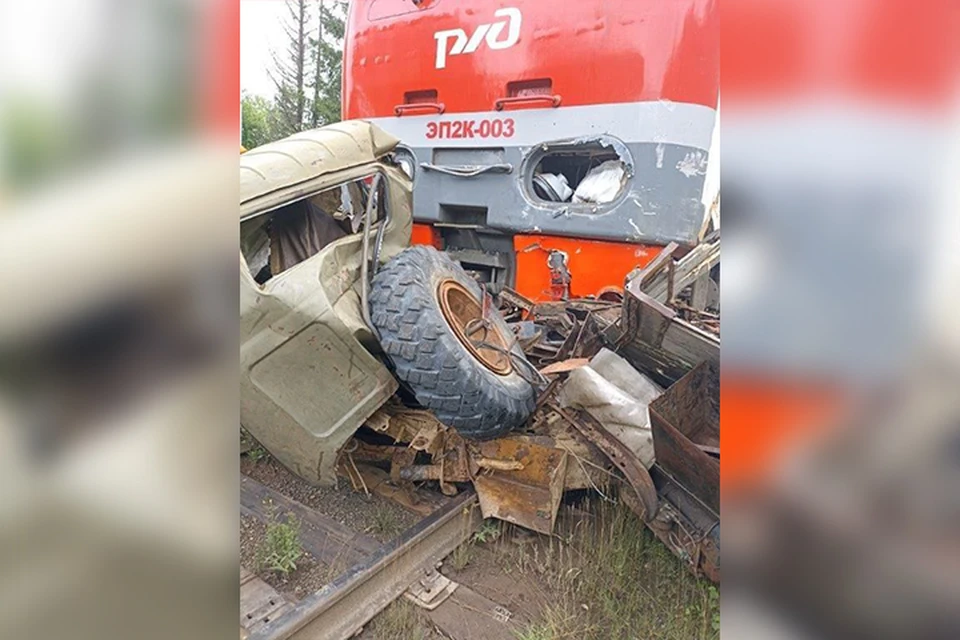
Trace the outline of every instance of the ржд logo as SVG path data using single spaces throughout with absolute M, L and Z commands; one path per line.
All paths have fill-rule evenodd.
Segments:
M 480 24 L 469 38 L 464 30 L 459 28 L 440 31 L 433 34 L 437 42 L 436 57 L 436 69 L 442 69 L 446 66 L 447 56 L 475 53 L 485 39 L 488 47 L 493 50 L 506 49 L 518 43 L 522 18 L 519 8 L 501 8 L 494 13 L 494 17 L 501 17 L 506 19 L 489 24 Z M 456 38 L 448 52 L 448 43 L 451 38 Z M 506 37 L 500 38 L 506 27 Z

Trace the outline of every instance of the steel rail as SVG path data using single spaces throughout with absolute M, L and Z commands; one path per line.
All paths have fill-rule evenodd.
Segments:
M 470 490 L 452 500 L 450 504 L 425 519 L 382 547 L 370 557 L 350 568 L 325 587 L 297 603 L 290 611 L 249 636 L 248 640 L 344 640 L 353 636 L 378 613 L 403 593 L 415 581 L 436 567 L 440 561 L 473 535 L 481 521 L 476 494 Z

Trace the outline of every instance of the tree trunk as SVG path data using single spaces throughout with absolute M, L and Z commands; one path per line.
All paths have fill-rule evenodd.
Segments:
M 306 0 L 299 0 L 298 31 L 295 86 L 297 91 L 296 130 L 302 130 L 304 118 L 305 100 L 304 76 L 306 52 L 306 34 L 305 30 L 306 10 Z
M 318 34 L 316 52 L 316 64 L 314 84 L 313 106 L 312 113 L 312 126 L 315 128 L 319 126 L 319 115 L 317 107 L 320 96 L 321 71 L 322 65 L 322 57 L 321 53 L 323 44 L 324 26 L 324 0 L 320 0 L 319 5 L 319 19 Z

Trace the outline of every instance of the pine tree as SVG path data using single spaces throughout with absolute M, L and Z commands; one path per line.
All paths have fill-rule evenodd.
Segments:
M 342 51 L 345 29 L 345 12 L 347 3 L 337 0 L 286 0 L 289 11 L 284 26 L 288 41 L 284 57 L 274 53 L 274 67 L 270 74 L 277 89 L 274 102 L 277 119 L 274 134 L 280 137 L 300 131 L 308 127 L 316 127 L 341 120 Z
M 273 56 L 274 66 L 271 75 L 276 88 L 275 106 L 278 117 L 278 133 L 281 137 L 303 130 L 311 120 L 308 116 L 308 106 L 305 81 L 309 70 L 311 49 L 308 31 L 311 20 L 310 7 L 315 0 L 286 0 L 289 13 L 285 21 L 284 28 L 288 41 L 285 58 L 274 52 Z
M 343 42 L 345 30 L 345 12 L 347 3 L 334 0 L 320 0 L 317 33 L 317 37 L 311 40 L 314 61 L 313 96 L 311 114 L 311 124 L 315 127 L 341 120 L 341 97 Z

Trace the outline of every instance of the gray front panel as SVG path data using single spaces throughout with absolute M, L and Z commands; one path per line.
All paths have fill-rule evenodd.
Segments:
M 704 219 L 703 192 L 716 111 L 707 106 L 663 101 L 577 106 L 513 111 L 464 113 L 375 119 L 375 123 L 399 137 L 415 157 L 414 213 L 419 222 L 478 225 L 511 233 L 530 233 L 656 244 L 673 241 L 688 245 L 696 244 Z M 617 198 L 608 204 L 547 203 L 533 193 L 531 179 L 538 158 L 543 155 L 544 146 L 569 148 L 599 142 L 605 152 L 618 155 L 628 169 L 626 185 Z
M 413 148 L 418 166 L 414 191 L 414 211 L 417 222 L 476 224 L 475 209 L 486 209 L 486 226 L 513 233 L 531 233 L 662 244 L 672 241 L 689 245 L 696 243 L 705 215 L 701 200 L 707 159 L 707 151 L 672 144 L 636 143 L 626 145 L 634 171 L 618 199 L 608 204 L 551 203 L 542 201 L 529 191 L 529 158 L 536 148 L 507 147 L 500 149 L 449 149 Z M 455 176 L 424 168 L 423 163 L 436 166 L 479 167 L 507 163 L 513 167 L 509 173 L 489 173 L 468 177 Z

